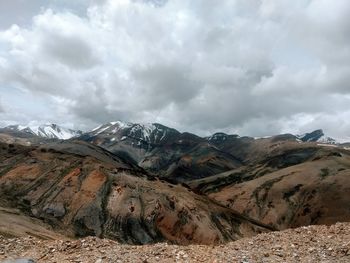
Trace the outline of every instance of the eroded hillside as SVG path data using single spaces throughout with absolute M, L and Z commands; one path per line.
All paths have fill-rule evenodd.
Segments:
M 323 147 L 312 145 L 308 147 L 303 145 L 292 149 L 280 149 L 269 155 L 263 160 L 252 165 L 203 179 L 189 182 L 191 187 L 226 206 L 279 229 L 283 229 L 313 224 L 331 224 L 343 221 L 350 221 L 350 210 L 348 209 L 350 184 L 350 155 L 348 150 L 332 147 Z
M 0 198 L 6 201 L 11 206 L 20 208 L 27 216 L 32 216 L 42 220 L 58 230 L 66 230 L 67 235 L 82 236 L 92 235 L 111 238 L 122 242 L 138 244 L 167 241 L 183 244 L 193 243 L 214 244 L 249 236 L 271 229 L 218 204 L 212 201 L 208 197 L 195 194 L 190 189 L 180 185 L 174 185 L 151 177 L 145 171 L 131 163 L 98 147 L 82 142 L 62 142 L 43 145 L 39 147 L 28 147 L 10 144 L 1 144 L 0 189 Z

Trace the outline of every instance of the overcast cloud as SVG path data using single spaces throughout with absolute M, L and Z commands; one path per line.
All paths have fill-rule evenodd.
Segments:
M 12 123 L 53 122 L 75 128 L 88 129 L 106 121 L 121 120 L 136 122 L 159 122 L 172 127 L 205 135 L 218 131 L 256 136 L 263 136 L 284 132 L 301 133 L 322 127 L 331 136 L 343 138 L 350 136 L 350 2 L 346 0 L 172 0 L 122 0 L 68 1 L 15 0 L 0 2 L 0 91 L 1 101 L 0 126 Z

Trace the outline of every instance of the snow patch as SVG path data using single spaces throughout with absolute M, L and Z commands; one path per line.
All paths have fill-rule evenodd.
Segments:
M 109 128 L 110 128 L 110 126 L 106 126 L 108 127 L 101 128 L 95 131 L 95 135 L 97 135 L 103 132 Z
M 96 127 L 97 128 L 92 129 L 92 133 L 93 132 L 101 128 L 103 125 L 100 125 Z

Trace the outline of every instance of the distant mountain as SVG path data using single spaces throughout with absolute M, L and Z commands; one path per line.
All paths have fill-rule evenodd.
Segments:
M 54 124 L 38 126 L 10 126 L 0 129 L 0 141 L 28 145 L 40 144 L 59 139 L 64 140 L 72 138 L 94 144 L 122 157 L 130 162 L 143 168 L 158 177 L 177 182 L 185 182 L 210 176 L 240 167 L 246 164 L 257 163 L 262 161 L 280 145 L 286 149 L 293 145 L 298 148 L 298 144 L 325 144 L 345 148 L 346 144 L 341 144 L 329 137 L 325 136 L 322 130 L 318 130 L 301 135 L 285 134 L 261 138 L 233 135 L 219 132 L 207 137 L 202 137 L 186 132 L 182 133 L 174 129 L 158 123 L 135 123 L 116 121 L 101 125 L 90 131 L 85 133 L 64 128 Z
M 77 138 L 78 139 L 95 144 L 106 149 L 111 152 L 116 154 L 121 155 L 150 172 L 155 174 L 160 177 L 170 179 L 179 182 L 184 182 L 195 179 L 203 178 L 232 169 L 237 168 L 247 163 L 258 162 L 264 159 L 270 152 L 274 150 L 276 145 L 285 144 L 296 144 L 296 148 L 300 142 L 338 145 L 336 141 L 329 137 L 325 136 L 322 130 L 318 130 L 302 135 L 285 134 L 262 138 L 257 138 L 235 135 L 231 135 L 219 132 L 207 137 L 200 137 L 194 134 L 188 133 L 182 133 L 176 130 L 157 123 L 144 124 L 116 121 L 101 125 Z
M 328 144 L 338 144 L 338 142 L 334 139 L 325 135 L 323 131 L 324 130 L 319 129 L 312 132 L 303 134 L 301 135 L 296 135 L 297 138 L 303 142 L 316 142 Z
M 195 178 L 200 178 L 235 168 L 241 165 L 240 161 L 233 156 L 218 150 L 215 146 L 210 144 L 207 137 L 206 139 L 190 133 L 182 133 L 176 130 L 157 123 L 146 124 L 128 123 L 117 121 L 102 125 L 83 135 L 78 138 L 79 139 L 92 143 L 104 148 L 113 153 L 121 155 L 137 164 L 150 172 L 154 173 L 161 177 L 181 182 Z
M 37 136 L 42 138 L 53 139 L 59 139 L 64 140 L 79 136 L 82 134 L 82 131 L 69 129 L 60 126 L 55 124 L 44 124 L 46 125 L 35 126 L 31 126 L 11 125 L 0 129 L 0 133 L 5 133 L 22 138 Z
M 224 143 L 229 140 L 233 138 L 235 139 L 241 137 L 237 135 L 229 135 L 225 133 L 219 132 L 218 133 L 214 133 L 214 134 L 208 137 L 204 137 L 208 140 L 209 143 L 215 144 L 220 143 Z
M 157 123 L 153 123 L 141 124 L 117 121 L 115 122 L 111 122 L 97 127 L 90 132 L 89 131 L 86 135 L 93 137 L 94 136 L 103 136 L 110 139 L 112 143 L 113 142 L 118 141 L 122 141 L 128 138 L 134 140 L 138 145 L 145 144 L 160 144 L 164 143 L 169 140 L 180 135 L 180 133 L 176 130 Z

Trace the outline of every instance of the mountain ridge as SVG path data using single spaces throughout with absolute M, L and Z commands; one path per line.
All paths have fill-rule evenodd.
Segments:
M 322 129 L 317 129 L 313 131 L 302 134 L 292 134 L 290 133 L 273 135 L 261 137 L 256 137 L 233 134 L 229 134 L 222 132 L 216 132 L 208 136 L 199 136 L 194 133 L 188 132 L 181 132 L 174 128 L 158 123 L 136 123 L 117 120 L 102 124 L 90 130 L 84 131 L 66 128 L 66 127 L 52 123 L 48 123 L 40 125 L 22 125 L 18 124 L 14 125 L 10 125 L 0 128 L 0 133 L 7 132 L 22 132 L 44 138 L 53 139 L 61 139 L 66 140 L 86 134 L 95 135 L 102 134 L 108 132 L 110 135 L 117 134 L 119 130 L 130 129 L 130 137 L 149 143 L 159 143 L 164 139 L 167 132 L 170 131 L 177 134 L 190 134 L 206 140 L 210 143 L 212 142 L 223 141 L 229 138 L 238 138 L 243 137 L 254 138 L 255 140 L 284 135 L 289 135 L 302 142 L 317 142 L 327 144 L 339 145 L 346 143 L 350 143 L 350 139 L 340 138 L 336 138 L 336 139 L 326 135 Z M 126 138 L 121 137 L 118 139 L 122 140 Z
M 41 125 L 28 125 L 24 126 L 20 125 L 13 125 L 5 126 L 4 128 L 0 128 L 0 132 L 8 133 L 13 134 L 21 134 L 21 132 L 23 136 L 27 135 L 28 136 L 35 136 L 43 138 L 51 139 L 55 139 L 66 140 L 75 137 L 80 136 L 83 132 L 79 130 L 76 130 L 65 128 L 56 124 L 45 124 Z

